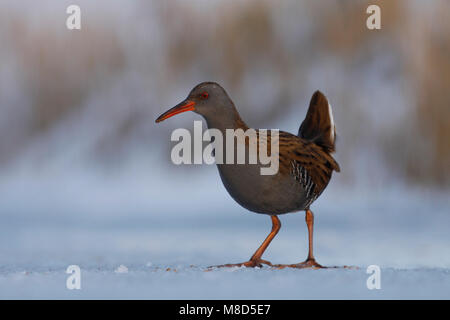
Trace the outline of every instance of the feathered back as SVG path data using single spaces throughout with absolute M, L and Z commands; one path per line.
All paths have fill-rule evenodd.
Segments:
M 331 106 L 325 96 L 320 91 L 316 91 L 311 98 L 310 105 L 306 116 L 299 129 L 298 135 L 299 137 L 313 142 L 321 147 L 326 151 L 330 153 L 335 152 L 335 138 L 336 138 L 334 121 Z

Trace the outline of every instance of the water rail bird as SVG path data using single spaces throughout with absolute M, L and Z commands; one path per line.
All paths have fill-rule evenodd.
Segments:
M 336 131 L 331 106 L 327 99 L 320 91 L 316 91 L 313 95 L 305 118 L 300 127 L 297 135 L 282 131 L 278 132 L 278 147 L 279 167 L 276 174 L 268 175 L 262 175 L 260 169 L 263 165 L 259 163 L 253 164 L 217 163 L 218 170 L 223 184 L 233 199 L 243 207 L 253 212 L 269 215 L 272 223 L 271 231 L 265 240 L 248 261 L 241 263 L 220 265 L 219 267 L 243 266 L 248 267 L 260 267 L 264 264 L 269 266 L 282 268 L 286 267 L 299 268 L 323 268 L 320 264 L 316 262 L 313 252 L 313 233 L 314 215 L 310 208 L 312 204 L 322 193 L 330 181 L 333 171 L 340 172 L 340 166 L 331 155 L 335 150 Z M 192 111 L 203 116 L 209 128 L 216 128 L 225 135 L 227 129 L 241 129 L 246 132 L 249 128 L 240 116 L 233 102 L 227 93 L 219 84 L 212 82 L 203 82 L 194 87 L 186 99 L 157 118 L 157 123 L 183 112 Z M 305 218 L 308 232 L 309 248 L 307 259 L 301 263 L 281 265 L 274 265 L 268 261 L 262 259 L 262 255 L 278 232 L 281 226 L 278 215 L 305 210 Z M 249 149 L 247 138 L 245 143 Z M 256 139 L 261 139 L 259 133 Z M 221 151 L 226 154 L 227 149 Z M 271 136 L 267 135 L 268 141 Z

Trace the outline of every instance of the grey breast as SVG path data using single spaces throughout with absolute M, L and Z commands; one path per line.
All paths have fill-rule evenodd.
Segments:
M 257 164 L 252 165 L 248 164 L 217 164 L 221 179 L 226 189 L 233 199 L 245 208 L 256 213 L 271 214 L 283 214 L 302 210 L 309 206 L 310 200 L 309 194 L 303 184 L 296 180 L 294 176 L 290 174 L 283 174 L 280 172 L 274 175 L 261 175 L 260 171 L 261 165 Z
M 261 166 L 258 160 L 258 164 L 248 164 L 248 160 L 245 164 L 217 164 L 221 179 L 226 189 L 233 199 L 245 208 L 256 213 L 271 214 L 281 214 L 303 210 L 308 202 L 307 192 L 301 183 L 291 174 L 280 173 L 281 171 L 274 175 L 261 175 Z M 215 128 L 220 130 L 225 138 L 226 135 L 226 128 L 234 128 L 234 121 L 222 116 L 218 119 L 209 116 L 206 120 L 209 128 Z M 225 163 L 227 151 L 224 144 L 224 148 L 222 151 L 222 157 Z M 234 154 L 237 155 L 237 142 L 234 145 Z M 250 148 L 246 146 L 245 149 L 247 156 Z

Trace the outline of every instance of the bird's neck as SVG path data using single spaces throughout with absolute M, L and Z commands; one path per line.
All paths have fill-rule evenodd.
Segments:
M 245 131 L 249 128 L 245 122 L 242 119 L 236 109 L 235 111 L 225 114 L 216 114 L 205 117 L 209 130 L 214 128 L 219 130 L 223 133 L 225 133 L 227 129 L 242 129 Z

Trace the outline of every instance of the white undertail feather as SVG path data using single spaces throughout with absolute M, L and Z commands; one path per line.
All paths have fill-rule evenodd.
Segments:
M 334 143 L 335 139 L 335 127 L 333 115 L 332 111 L 332 107 L 330 103 L 328 103 L 328 110 L 330 121 L 331 128 L 330 131 L 330 138 L 333 143 Z

